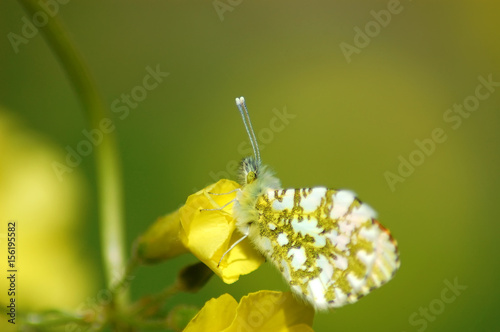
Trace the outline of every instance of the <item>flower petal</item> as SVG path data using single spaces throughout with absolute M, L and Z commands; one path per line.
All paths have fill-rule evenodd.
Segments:
M 220 259 L 233 243 L 243 236 L 240 232 L 235 232 L 236 222 L 232 215 L 232 204 L 225 205 L 235 199 L 236 193 L 228 193 L 240 187 L 236 182 L 224 179 L 188 197 L 185 205 L 180 209 L 181 229 L 180 235 L 182 243 L 199 259 L 217 274 L 226 283 L 232 283 L 239 279 L 240 275 L 247 274 L 258 268 L 264 261 L 263 256 L 253 248 L 252 244 L 246 239 L 239 244 L 229 252 L 218 267 Z M 218 210 L 212 210 L 224 207 Z
M 229 332 L 248 331 L 271 332 L 313 332 L 312 325 L 314 310 L 313 308 L 296 299 L 289 291 L 285 293 L 273 291 L 260 291 L 243 297 L 238 305 L 230 295 L 225 294 L 216 299 L 209 300 L 197 315 L 193 318 L 184 331 L 185 332 Z
M 136 241 L 134 247 L 134 254 L 141 263 L 146 264 L 151 264 L 160 262 L 174 257 L 189 251 L 187 249 L 179 239 L 180 226 L 181 228 L 179 209 L 165 216 L 158 218 L 156 222 L 151 225 Z
M 295 298 L 290 292 L 264 291 L 260 291 L 243 297 L 240 302 L 236 311 L 236 317 L 232 324 L 222 332 L 235 332 L 247 329 L 248 330 L 265 332 L 286 331 L 312 331 L 312 324 L 314 316 L 314 309 Z
M 189 323 L 183 331 L 184 332 L 218 332 L 223 330 L 231 324 L 236 313 L 237 303 L 235 299 L 230 294 L 223 294 L 218 298 L 209 300 L 200 311 Z

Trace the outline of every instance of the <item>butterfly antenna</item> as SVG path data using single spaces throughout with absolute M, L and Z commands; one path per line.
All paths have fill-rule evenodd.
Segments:
M 256 160 L 260 163 L 261 159 L 260 158 L 260 151 L 259 149 L 257 140 L 254 132 L 247 108 L 244 97 L 239 97 L 241 98 L 236 98 L 236 103 L 241 115 L 251 144 L 253 149 Z

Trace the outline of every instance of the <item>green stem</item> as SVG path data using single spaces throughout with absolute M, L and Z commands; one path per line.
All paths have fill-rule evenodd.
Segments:
M 121 172 L 114 132 L 103 134 L 101 143 L 95 146 L 95 156 L 98 192 L 100 232 L 102 252 L 108 289 L 113 289 L 116 279 L 121 279 L 126 266 L 125 251 L 123 211 L 121 176 Z M 57 15 L 54 17 L 50 17 L 46 26 L 40 29 L 65 71 L 84 107 L 86 115 L 92 129 L 100 129 L 102 121 L 111 121 L 108 116 L 108 108 L 103 101 L 89 72 L 80 54 L 76 49 L 62 25 Z M 18 0 L 32 18 L 36 12 L 43 12 L 38 0 Z M 128 294 L 126 289 L 121 289 L 120 293 L 115 295 L 113 299 L 116 309 L 122 309 L 128 302 Z
M 156 314 L 161 308 L 164 304 L 164 302 L 173 296 L 181 291 L 178 286 L 174 284 L 162 290 L 160 293 L 143 297 L 140 299 L 130 307 L 130 313 L 135 317 L 150 317 Z

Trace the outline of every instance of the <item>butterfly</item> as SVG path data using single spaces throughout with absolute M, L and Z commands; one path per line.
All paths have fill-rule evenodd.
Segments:
M 242 188 L 237 192 L 233 207 L 233 214 L 236 220 L 236 228 L 244 235 L 230 247 L 226 253 L 247 237 L 256 249 L 278 268 L 294 293 L 318 310 L 327 310 L 355 302 L 365 295 L 389 281 L 400 266 L 397 244 L 388 230 L 377 221 L 375 211 L 356 197 L 354 193 L 348 190 L 337 190 L 321 187 L 294 189 L 282 189 L 280 181 L 267 166 L 262 164 L 257 140 L 251 122 L 244 97 L 236 98 L 236 103 L 242 117 L 254 154 L 243 159 L 240 169 L 240 180 Z

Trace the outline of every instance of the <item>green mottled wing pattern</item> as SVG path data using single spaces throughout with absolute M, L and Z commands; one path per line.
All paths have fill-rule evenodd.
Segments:
M 321 187 L 314 188 L 269 190 L 257 199 L 255 208 L 258 212 L 258 235 L 254 242 L 263 253 L 281 272 L 295 293 L 319 310 L 332 308 L 355 302 L 360 298 L 390 280 L 394 275 L 400 264 L 396 243 L 388 231 L 375 219 L 375 212 L 367 205 L 358 200 L 352 192 L 345 190 L 334 190 Z

